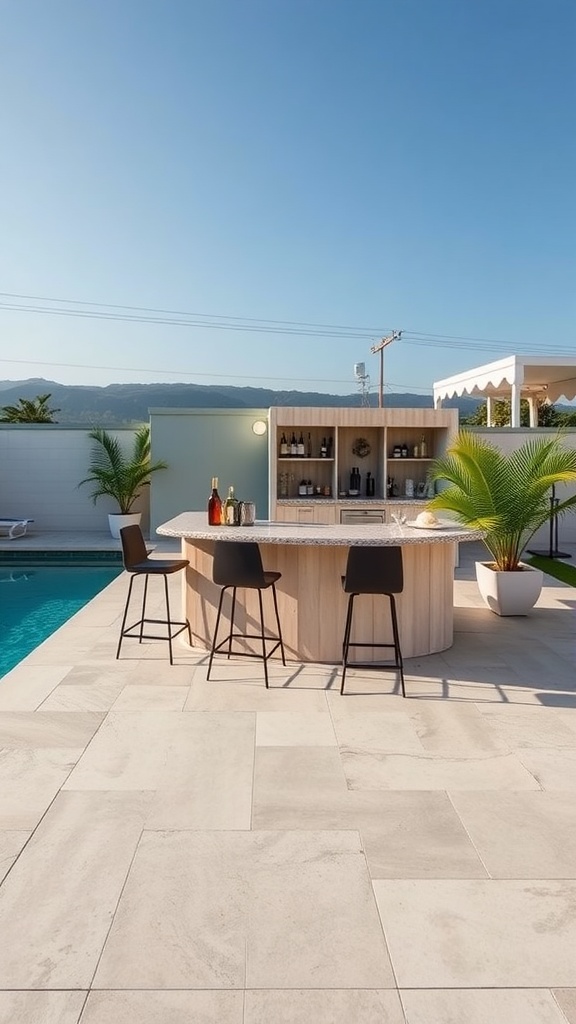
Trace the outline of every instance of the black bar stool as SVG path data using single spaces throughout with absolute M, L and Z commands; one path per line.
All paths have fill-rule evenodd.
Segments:
M 400 547 L 358 547 L 349 548 L 345 575 L 342 579 L 343 589 L 349 596 L 343 643 L 343 652 L 342 659 L 343 669 L 340 693 L 343 694 L 350 647 L 393 647 L 395 659 L 392 667 L 399 669 L 403 697 L 406 697 L 402 657 L 400 645 L 395 598 L 394 595 L 403 592 L 403 568 L 402 551 Z M 355 642 L 350 641 L 355 597 L 364 594 L 374 594 L 389 597 L 393 637 L 393 643 Z
M 190 646 L 192 642 L 189 621 L 179 622 L 171 620 L 167 577 L 186 568 L 189 564 L 188 560 L 165 560 L 149 558 L 142 532 L 139 525 L 132 525 L 120 529 L 124 568 L 131 575 L 130 582 L 116 655 L 118 660 L 124 637 L 138 638 L 140 643 L 145 639 L 163 639 L 168 641 L 170 664 L 173 665 L 172 640 L 184 630 L 188 630 Z M 148 580 L 150 576 L 162 576 L 164 580 L 166 612 L 166 619 L 150 619 L 145 617 L 147 596 Z M 144 583 L 141 618 L 127 628 L 126 624 L 135 576 L 144 576 Z M 144 628 L 147 623 L 156 624 L 163 624 L 167 626 L 167 635 L 150 634 L 144 633 Z
M 283 665 L 286 664 L 277 600 L 275 584 L 281 577 L 281 573 L 274 571 L 264 571 L 258 544 L 252 542 L 244 543 L 237 541 L 215 541 L 213 567 L 213 581 L 221 586 L 216 622 L 206 678 L 210 678 L 214 654 L 226 645 L 228 646 L 227 654 L 228 660 L 232 653 L 232 640 L 237 638 L 260 639 L 262 646 L 262 655 L 243 651 L 234 653 L 239 656 L 262 658 L 264 668 L 265 686 L 269 688 L 267 663 L 272 654 L 280 647 Z M 240 633 L 234 631 L 234 622 L 237 588 L 256 589 L 258 593 L 261 629 L 260 633 Z M 278 631 L 277 635 L 265 635 L 262 592 L 271 587 Z M 232 589 L 232 602 L 230 620 L 230 633 L 218 644 L 217 639 L 224 595 L 227 589 Z M 276 641 L 271 648 L 267 647 L 269 641 Z

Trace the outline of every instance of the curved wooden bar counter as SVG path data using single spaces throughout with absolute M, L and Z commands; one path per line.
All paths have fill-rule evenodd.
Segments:
M 404 657 L 415 657 L 445 650 L 453 643 L 453 582 L 456 543 L 481 538 L 479 533 L 453 526 L 427 530 L 380 524 L 372 526 L 339 525 L 331 526 L 258 522 L 252 527 L 208 527 L 205 512 L 185 512 L 157 528 L 158 535 L 182 538 L 182 555 L 190 561 L 184 584 L 184 603 L 195 646 L 210 648 L 220 589 L 212 581 L 212 559 L 215 540 L 259 543 L 265 568 L 283 573 L 277 585 L 278 601 L 287 658 L 298 661 L 340 663 L 347 598 L 340 585 L 350 545 L 403 547 L 404 591 L 397 599 L 401 644 Z M 367 642 L 391 639 L 388 603 L 379 597 L 361 596 L 355 621 L 355 639 Z M 238 590 L 236 625 L 253 633 L 259 626 L 257 592 Z M 383 653 L 367 647 L 362 653 L 363 661 L 380 660 Z M 265 620 L 272 625 L 273 613 L 265 594 Z

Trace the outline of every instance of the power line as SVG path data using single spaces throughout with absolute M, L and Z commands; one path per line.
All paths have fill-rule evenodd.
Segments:
M 210 314 L 117 304 L 0 292 L 0 297 L 64 304 L 68 306 L 86 306 L 91 308 L 78 310 L 0 302 L 0 308 L 8 311 L 87 318 L 128 322 L 254 332 L 273 334 L 289 334 L 316 337 L 348 338 L 352 340 L 371 340 L 390 332 L 390 328 L 374 328 L 295 321 Z M 442 334 L 403 329 L 401 341 L 405 344 L 467 349 L 471 345 L 480 345 L 486 351 L 512 347 L 518 351 L 518 346 L 508 340 Z M 546 347 L 547 351 L 556 351 L 562 354 L 573 354 L 573 342 Z M 542 351 L 542 343 L 522 342 L 522 351 L 529 352 Z M 106 312 L 125 309 L 126 313 Z

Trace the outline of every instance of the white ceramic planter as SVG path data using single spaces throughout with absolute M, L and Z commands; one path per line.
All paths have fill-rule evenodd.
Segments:
M 139 525 L 141 521 L 141 512 L 127 514 L 118 513 L 108 514 L 110 532 L 113 538 L 120 539 L 120 530 L 126 526 L 135 524 Z
M 538 599 L 542 588 L 543 580 L 543 571 L 521 562 L 521 571 L 508 572 L 496 571 L 484 562 L 476 562 L 476 575 L 479 589 L 484 602 L 492 611 L 501 616 L 510 615 L 526 615 L 532 608 Z

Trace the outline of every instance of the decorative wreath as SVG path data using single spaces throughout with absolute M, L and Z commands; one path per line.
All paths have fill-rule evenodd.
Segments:
M 362 459 L 368 456 L 371 451 L 371 445 L 365 438 L 359 437 L 354 443 L 352 449 L 353 454 Z

